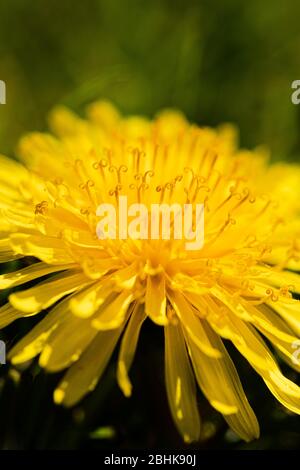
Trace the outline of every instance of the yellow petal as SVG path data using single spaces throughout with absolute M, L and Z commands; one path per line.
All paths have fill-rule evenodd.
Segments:
M 75 265 L 60 265 L 58 266 L 48 265 L 42 262 L 38 262 L 31 265 L 20 270 L 0 275 L 0 289 L 6 289 L 14 287 L 44 276 L 60 271 L 68 269 L 73 267 Z
M 8 262 L 22 257 L 22 255 L 20 254 L 15 253 L 12 249 L 9 238 L 2 238 L 0 241 L 0 263 Z
M 286 343 L 292 343 L 296 339 L 294 334 L 287 327 L 285 322 L 267 305 L 262 304 L 261 306 L 255 307 L 250 306 L 249 309 L 252 315 L 252 323 L 259 329 L 264 332 L 268 332 L 269 333 L 280 340 Z
M 243 439 L 248 440 L 258 437 L 259 431 L 257 420 L 253 411 L 249 404 L 244 392 L 236 370 L 219 337 L 207 326 L 204 326 L 211 340 L 220 351 L 222 356 L 218 359 L 213 359 L 202 353 L 200 349 L 196 347 L 192 341 L 185 335 L 188 341 L 193 366 L 199 386 L 213 407 L 222 413 L 229 424 Z
M 16 253 L 26 256 L 33 256 L 49 264 L 68 264 L 74 262 L 73 258 L 68 253 L 63 241 L 57 238 L 42 236 L 37 236 L 18 233 L 10 235 L 11 246 Z
M 290 301 L 286 301 L 278 300 L 274 302 L 267 304 L 284 319 L 290 327 L 296 334 L 300 336 L 300 300 L 291 299 Z
M 129 306 L 133 298 L 132 292 L 124 291 L 108 304 L 100 307 L 99 311 L 95 316 L 92 321 L 92 326 L 99 330 L 106 330 L 110 329 L 119 328 L 124 321 Z
M 176 292 L 169 292 L 168 297 L 174 309 L 182 323 L 185 327 L 185 329 L 194 343 L 200 348 L 202 352 L 213 358 L 217 358 L 220 357 L 220 351 L 213 346 L 210 341 L 203 326 L 202 320 L 195 315 L 189 303 L 180 293 Z
M 87 318 L 92 316 L 105 301 L 109 299 L 112 292 L 112 287 L 110 283 L 109 284 L 105 283 L 106 284 L 93 283 L 92 285 L 82 290 L 75 296 L 71 298 L 70 304 L 70 308 L 73 314 L 79 317 L 83 318 Z
M 112 275 L 111 280 L 116 284 L 118 288 L 127 289 L 131 289 L 133 288 L 137 278 L 138 274 L 138 263 L 132 263 L 124 268 L 116 270 L 116 272 Z
M 299 372 L 300 372 L 300 362 L 297 358 L 297 350 L 300 349 L 300 339 L 296 337 L 291 329 L 287 325 L 269 306 L 262 305 L 257 308 L 266 313 L 270 320 L 266 325 L 262 323 L 255 325 L 258 330 L 269 340 L 286 363 Z
M 51 372 L 56 372 L 70 366 L 72 363 L 77 361 L 81 355 L 97 334 L 97 331 L 90 326 L 85 320 L 71 316 L 69 316 L 53 331 L 47 339 L 39 360 L 40 366 L 45 368 Z
M 79 132 L 86 130 L 87 124 L 74 113 L 67 108 L 63 106 L 58 106 L 51 111 L 48 119 L 50 127 L 54 133 L 61 137 L 76 135 Z
M 117 125 L 120 119 L 120 115 L 118 111 L 110 102 L 104 101 L 98 101 L 91 104 L 87 109 L 87 114 L 90 120 L 100 126 L 104 128 L 110 129 L 114 126 Z
M 279 288 L 283 286 L 291 286 L 291 291 L 296 293 L 300 293 L 300 278 L 298 274 L 292 272 L 286 271 L 276 271 L 272 269 L 268 269 L 260 267 L 258 267 L 259 274 L 263 276 L 264 281 L 273 286 Z
M 65 155 L 63 152 L 63 146 L 59 141 L 49 134 L 44 133 L 33 132 L 22 137 L 19 143 L 18 150 L 18 154 L 23 162 L 25 162 L 27 167 L 33 170 L 36 175 L 45 175 L 49 179 L 50 174 L 54 178 L 58 175 L 62 175 L 67 172 L 64 165 Z M 32 177 L 32 172 L 30 176 Z
M 55 403 L 67 406 L 72 406 L 82 399 L 84 395 L 93 390 L 96 386 L 110 359 L 112 353 L 121 334 L 124 324 L 122 326 L 114 330 L 99 332 L 95 338 L 76 363 L 72 365 L 54 392 L 54 399 Z
M 165 328 L 165 370 L 166 386 L 169 404 L 174 421 L 179 431 L 186 443 L 190 443 L 199 439 L 200 431 L 200 421 L 196 397 L 197 395 L 194 377 L 192 372 L 187 353 L 183 336 L 180 325 L 174 325 L 170 322 Z
M 0 155 L 0 167 L 1 165 L 0 180 L 6 184 L 13 187 L 18 188 L 21 181 L 28 177 L 28 173 L 25 167 L 18 162 L 14 160 L 3 155 Z
M 230 317 L 231 323 L 232 328 L 240 338 L 240 340 L 232 340 L 236 347 L 241 353 L 253 366 L 253 367 L 257 367 L 262 370 L 268 371 L 277 369 L 277 365 L 272 356 L 271 352 L 269 351 L 260 335 L 257 334 L 255 330 L 251 325 L 244 322 L 236 317 L 232 316 Z
M 156 324 L 160 325 L 164 325 L 167 323 L 166 310 L 166 302 L 165 281 L 163 276 L 158 275 L 154 276 L 148 275 L 147 279 L 147 283 L 145 301 L 145 309 L 147 314 Z
M 256 331 L 251 326 L 245 326 L 244 332 L 241 327 L 241 334 L 249 340 L 254 348 L 256 343 L 256 354 L 261 356 L 261 364 L 265 365 L 266 357 L 269 364 L 269 368 L 261 367 L 257 361 L 253 362 L 253 356 L 248 354 L 244 354 L 245 357 L 256 371 L 260 374 L 268 387 L 275 397 L 287 408 L 296 413 L 300 414 L 300 388 L 290 380 L 283 376 L 272 355 Z
M 217 299 L 225 305 L 230 310 L 236 315 L 242 319 L 246 321 L 251 321 L 251 316 L 248 311 L 246 307 L 242 304 L 240 299 L 239 298 L 235 298 L 224 289 L 218 286 L 219 287 L 215 286 L 211 289 L 211 294 Z
M 5 327 L 17 319 L 23 316 L 23 314 L 19 311 L 14 308 L 10 303 L 7 303 L 0 307 L 0 328 L 4 328 Z
M 40 311 L 47 308 L 66 295 L 73 292 L 88 283 L 90 281 L 81 272 L 68 271 L 66 272 L 55 276 L 49 280 L 43 282 L 29 289 L 11 294 L 9 298 L 10 303 L 17 309 L 25 313 L 31 313 Z
M 134 308 L 122 339 L 119 355 L 118 361 L 117 374 L 117 380 L 120 387 L 126 397 L 130 397 L 132 389 L 132 385 L 128 376 L 128 373 L 134 358 L 141 327 L 144 321 L 147 317 L 143 305 L 137 304 Z
M 18 364 L 33 358 L 41 352 L 45 344 L 47 339 L 51 333 L 53 331 L 70 315 L 69 310 L 69 297 L 63 300 L 56 306 L 23 338 L 15 345 L 9 353 L 8 357 L 12 362 L 14 364 Z
M 207 320 L 214 330 L 217 333 L 222 337 L 231 341 L 240 352 L 245 357 L 254 365 L 262 369 L 269 370 L 277 367 L 270 353 L 262 339 L 258 335 L 254 334 L 254 330 L 248 322 L 244 322 L 234 315 L 223 305 L 221 306 L 212 299 L 207 296 L 204 299 L 208 309 Z M 284 327 L 276 320 L 276 316 L 272 315 L 271 322 L 266 314 L 249 304 L 247 308 L 252 315 L 254 325 L 264 334 L 271 339 L 271 332 L 278 338 L 283 341 L 287 342 L 289 341 L 293 342 L 296 338 L 290 335 Z M 260 309 L 264 308 L 261 305 Z
M 281 403 L 289 410 L 295 413 L 300 414 L 300 387 L 282 375 L 279 369 L 275 372 L 270 372 L 269 377 L 263 372 L 262 376 L 266 384 L 272 393 L 277 399 Z

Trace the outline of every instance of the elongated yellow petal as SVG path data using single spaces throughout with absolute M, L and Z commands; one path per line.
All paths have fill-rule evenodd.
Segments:
M 258 271 L 263 278 L 268 284 L 279 288 L 285 285 L 290 287 L 291 292 L 300 293 L 300 282 L 299 275 L 295 273 L 287 271 L 279 271 L 271 270 L 266 268 L 258 267 Z
M 300 362 L 298 359 L 298 355 L 297 351 L 300 350 L 300 339 L 295 336 L 293 332 L 279 316 L 266 305 L 261 305 L 263 306 L 259 306 L 259 310 L 266 312 L 265 314 L 269 316 L 272 321 L 272 327 L 270 327 L 269 322 L 266 326 L 262 325 L 256 325 L 256 327 L 272 344 L 281 356 L 291 367 L 300 372 Z
M 18 254 L 13 251 L 10 243 L 10 239 L 8 238 L 2 238 L 0 241 L 0 263 L 8 262 L 22 257 L 22 254 Z
M 51 264 L 66 264 L 73 263 L 74 261 L 67 251 L 61 239 L 43 236 L 38 236 L 16 233 L 10 236 L 11 245 L 16 254 L 27 256 L 34 256 L 44 262 Z
M 77 361 L 83 352 L 97 334 L 96 330 L 86 324 L 85 320 L 75 317 L 71 315 L 62 322 L 60 324 L 59 328 L 54 329 L 47 339 L 39 360 L 40 366 L 46 368 L 48 371 L 53 372 L 59 371 L 71 365 L 72 363 Z
M 227 307 L 236 315 L 242 319 L 246 321 L 251 321 L 251 316 L 248 311 L 246 307 L 241 303 L 240 299 L 235 297 L 235 298 L 223 289 L 219 287 L 213 287 L 211 290 L 212 295 L 221 302 Z
M 202 352 L 213 358 L 220 358 L 220 352 L 210 341 L 203 326 L 202 320 L 195 315 L 190 305 L 180 293 L 176 292 L 169 292 L 168 296 L 173 307 L 193 342 L 200 348 Z
M 117 328 L 123 323 L 129 306 L 133 298 L 132 292 L 124 291 L 108 304 L 103 305 L 103 308 L 100 307 L 99 312 L 95 314 L 95 316 L 92 321 L 92 326 L 99 330 L 107 330 Z
M 47 265 L 46 263 L 40 262 L 41 263 L 36 263 L 17 271 L 1 275 L 0 276 L 0 289 L 5 289 L 14 287 L 44 276 L 50 274 L 60 271 L 70 269 L 76 265 L 57 265 L 59 266 Z
M 300 371 L 300 339 L 296 339 L 293 343 L 286 343 L 271 335 L 263 331 L 261 331 L 267 338 L 271 342 L 279 357 L 288 365 L 292 368 L 299 373 Z
M 256 334 L 254 328 L 250 325 L 237 318 L 238 317 L 230 316 L 230 323 L 233 330 L 239 336 L 240 340 L 232 339 L 233 343 L 236 347 L 244 356 L 248 360 L 254 365 L 262 370 L 268 371 L 275 370 L 277 366 L 270 352 L 266 346 L 264 342 L 260 336 Z
M 249 310 L 252 315 L 252 322 L 257 328 L 269 333 L 280 340 L 286 343 L 292 343 L 296 339 L 294 334 L 286 325 L 284 321 L 268 306 L 263 304 L 255 308 L 250 305 Z
M 290 327 L 296 334 L 300 336 L 300 301 L 292 299 L 288 302 L 280 300 L 275 301 L 277 302 L 268 303 L 269 307 L 273 309 L 276 312 L 287 322 Z
M 247 442 L 259 437 L 260 431 L 257 419 L 248 401 L 243 389 L 236 369 L 232 361 L 223 344 L 218 345 L 222 351 L 222 360 L 224 357 L 224 364 L 234 383 L 236 392 L 239 398 L 238 413 L 223 416 L 234 432 Z
M 184 327 L 185 337 L 188 344 L 190 355 L 192 362 L 194 371 L 199 385 L 206 397 L 210 402 L 212 406 L 223 414 L 228 414 L 237 413 L 238 409 L 238 404 L 234 393 L 234 389 L 231 382 L 228 378 L 223 364 L 220 359 L 215 358 L 213 359 L 203 353 L 189 337 Z
M 118 288 L 123 289 L 132 289 L 135 283 L 138 276 L 139 271 L 138 268 L 138 263 L 132 263 L 132 264 L 122 269 L 118 269 L 113 275 L 111 279 L 116 284 Z
M 118 361 L 117 372 L 117 380 L 120 387 L 126 397 L 130 397 L 132 389 L 132 385 L 128 375 L 135 353 L 141 328 L 143 323 L 146 318 L 146 314 L 143 305 L 136 304 L 131 315 L 123 337 L 121 343 Z
M 261 365 L 263 366 L 267 357 L 269 368 L 261 367 L 259 363 L 253 361 L 253 355 L 245 354 L 245 357 L 253 367 L 262 377 L 269 389 L 282 404 L 293 412 L 300 414 L 300 388 L 290 380 L 284 377 L 270 352 L 256 331 L 252 327 L 244 325 L 244 327 L 240 325 L 241 334 L 252 344 L 252 347 L 256 347 L 256 354 L 261 356 Z
M 0 308 L 0 328 L 4 328 L 5 327 L 17 319 L 24 316 L 21 312 L 15 309 L 10 303 L 7 303 L 1 307 Z
M 241 342 L 241 338 L 238 332 L 232 326 L 231 322 L 231 318 L 229 315 L 229 310 L 225 306 L 215 301 L 217 300 L 207 295 L 202 297 L 195 302 L 191 299 L 200 311 L 206 311 L 206 319 L 213 329 L 216 332 L 223 338 L 232 340 L 233 341 Z
M 262 376 L 266 384 L 272 393 L 277 399 L 281 403 L 289 410 L 295 413 L 300 414 L 300 387 L 293 382 L 282 375 L 278 368 L 278 371 L 274 372 L 270 372 L 269 377 L 263 372 Z
M 85 394 L 91 391 L 95 388 L 105 369 L 117 342 L 121 334 L 124 324 L 120 327 L 110 331 L 99 332 L 90 345 L 82 355 L 77 363 L 73 364 L 57 387 L 54 393 L 54 401 L 58 404 L 63 404 L 66 406 L 72 406 L 78 402 Z
M 145 309 L 148 316 L 156 323 L 160 325 L 164 325 L 167 323 L 166 310 L 166 301 L 165 282 L 164 277 L 159 275 L 155 276 L 149 275 L 147 279 L 146 295 L 145 300 Z
M 228 414 L 237 413 L 238 409 L 237 405 L 237 401 L 231 387 L 227 382 L 227 377 L 224 378 L 223 363 L 221 363 L 220 359 L 212 359 L 207 355 L 207 361 L 205 361 L 205 355 L 189 337 L 183 324 L 183 330 L 185 334 L 185 339 L 188 345 L 189 351 L 197 381 L 202 391 L 213 407 L 224 414 Z
M 23 311 L 21 312 L 30 313 L 40 311 L 47 308 L 66 295 L 73 292 L 88 283 L 90 281 L 81 273 L 71 271 L 54 276 L 54 278 L 43 282 L 32 288 L 9 295 L 9 302 L 17 309 Z
M 41 352 L 45 344 L 47 339 L 51 333 L 53 331 L 70 315 L 69 310 L 69 297 L 63 300 L 56 306 L 22 339 L 10 350 L 8 357 L 11 360 L 13 364 L 18 364 L 33 358 Z
M 87 318 L 92 316 L 104 302 L 109 300 L 112 293 L 112 288 L 111 283 L 93 283 L 81 291 L 75 296 L 71 298 L 70 304 L 70 308 L 73 314 L 79 317 L 83 318 Z
M 18 162 L 1 154 L 0 155 L 0 162 L 1 168 L 0 179 L 7 184 L 13 186 L 17 188 L 20 183 L 23 179 L 27 177 L 28 173 L 25 167 Z
M 61 143 L 49 134 L 45 134 L 34 132 L 26 135 L 19 141 L 18 153 L 23 162 L 25 162 L 27 167 L 33 169 L 40 174 L 50 174 L 54 169 L 61 172 L 65 171 L 62 159 L 57 158 L 62 155 L 62 147 Z
M 270 352 L 266 347 L 262 339 L 256 334 L 251 326 L 241 320 L 227 309 L 223 306 L 222 309 L 213 300 L 206 297 L 205 302 L 206 302 L 210 312 L 216 311 L 216 316 L 210 313 L 207 318 L 213 329 L 224 338 L 230 339 L 239 351 L 255 366 L 262 370 L 276 370 L 277 366 Z M 266 327 L 269 323 L 268 319 L 262 312 L 258 312 L 254 309 L 255 318 L 253 318 L 254 323 L 266 336 L 271 338 L 272 335 Z M 276 337 L 282 338 L 286 341 L 294 341 L 295 337 L 289 335 L 285 329 L 280 330 L 274 318 L 274 324 L 270 327 L 271 331 L 276 333 Z M 248 309 L 251 313 L 251 304 Z M 259 325 L 263 324 L 264 328 Z M 256 321 L 258 317 L 259 322 Z
M 119 122 L 121 117 L 118 111 L 110 102 L 104 101 L 100 101 L 93 103 L 89 106 L 87 110 L 87 114 L 90 120 L 98 125 L 102 128 L 102 127 L 110 129 L 114 127 Z
M 201 389 L 213 407 L 222 413 L 234 431 L 238 433 L 243 439 L 248 441 L 259 436 L 259 429 L 256 417 L 252 410 L 244 393 L 242 386 L 235 368 L 220 339 L 208 326 L 204 326 L 208 335 L 217 348 L 219 348 L 222 356 L 218 359 L 213 359 L 202 353 L 187 336 L 189 348 L 193 366 L 198 383 Z
M 199 440 L 200 430 L 200 419 L 197 405 L 195 379 L 192 372 L 187 353 L 183 336 L 180 325 L 174 325 L 170 322 L 165 328 L 165 374 L 168 399 L 172 415 L 177 427 L 185 442 L 188 443 Z
M 86 129 L 86 123 L 67 108 L 63 106 L 58 106 L 52 110 L 49 117 L 49 122 L 50 126 L 55 133 L 61 137 L 75 135 L 82 130 Z

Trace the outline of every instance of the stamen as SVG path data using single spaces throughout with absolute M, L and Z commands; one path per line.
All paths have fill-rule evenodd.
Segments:
M 218 154 L 216 153 L 215 153 L 212 158 L 212 160 L 210 164 L 210 167 L 208 173 L 208 177 L 209 179 L 214 168 L 216 162 L 218 158 Z
M 193 168 L 189 167 L 185 167 L 184 170 L 185 173 L 191 173 L 191 180 L 189 184 L 188 191 L 190 192 L 195 181 L 197 177 L 195 175 Z
M 85 169 L 84 162 L 80 159 L 76 159 L 74 163 L 73 167 L 75 171 L 81 180 L 85 180 L 87 177 L 86 171 Z
M 117 184 L 120 185 L 121 183 L 121 173 L 125 173 L 129 170 L 128 169 L 126 165 L 122 165 L 117 168 L 115 165 L 111 165 L 109 168 L 110 173 L 115 171 L 117 174 Z
M 271 200 L 267 200 L 266 204 L 265 205 L 258 213 L 256 217 L 260 217 L 261 216 L 266 212 L 269 207 L 271 203 Z
M 90 213 L 90 209 L 88 208 L 81 208 L 80 210 L 80 214 L 83 215 L 87 215 L 87 217 Z
M 159 145 L 157 144 L 154 145 L 153 153 L 152 164 L 153 168 L 155 168 L 157 156 L 158 155 Z
M 91 201 L 92 204 L 97 204 L 97 198 L 95 190 L 93 190 L 91 189 L 95 187 L 95 183 L 91 180 L 87 180 L 85 183 L 81 183 L 79 186 L 79 188 L 86 191 L 90 201 Z
M 235 192 L 234 197 L 238 199 L 239 202 L 232 208 L 231 212 L 233 212 L 235 211 L 242 205 L 246 202 L 249 196 L 249 190 L 250 189 L 246 188 L 241 192 L 243 193 L 236 193 Z
M 140 161 L 141 157 L 145 157 L 146 155 L 146 153 L 138 148 L 136 147 L 137 148 L 129 149 L 129 150 L 132 155 L 134 159 L 135 171 L 137 174 L 140 173 Z
M 282 286 L 281 288 L 280 286 L 279 293 L 280 295 L 287 298 L 292 298 L 292 296 L 291 292 L 293 292 L 293 287 L 295 286 Z M 295 288 L 294 289 L 295 291 Z
M 196 186 L 194 194 L 192 198 L 192 202 L 194 202 L 195 201 L 198 194 L 200 190 L 202 190 L 207 193 L 209 193 L 211 190 L 209 186 L 201 184 L 200 185 L 196 184 L 198 185 Z
M 109 195 L 111 196 L 115 196 L 116 200 L 117 207 L 119 204 L 119 194 L 122 189 L 122 185 L 118 184 L 119 185 L 116 185 L 114 189 L 109 191 Z
M 189 150 L 189 154 L 192 158 L 193 156 L 196 148 L 197 142 L 198 144 L 199 136 L 200 132 L 196 129 L 193 129 L 194 133 L 193 131 L 194 134 L 191 139 L 191 142 Z
M 129 188 L 131 189 L 135 189 L 137 192 L 137 199 L 138 203 L 141 203 L 141 192 L 149 188 L 149 185 L 146 183 L 143 182 L 139 185 L 137 185 L 133 183 L 130 184 Z M 137 176 L 139 175 L 134 175 Z
M 105 169 L 108 165 L 108 161 L 104 159 L 102 159 L 98 162 L 94 162 L 93 165 L 92 165 L 95 170 L 100 170 L 101 174 L 102 177 L 105 182 L 105 178 L 104 167 Z
M 152 178 L 154 175 L 155 173 L 153 172 L 155 171 L 149 170 L 145 172 L 143 176 L 143 183 L 147 183 L 147 177 Z
M 174 185 L 172 182 L 168 182 L 163 185 L 158 185 L 156 188 L 156 192 L 160 192 L 160 205 L 163 202 L 165 194 L 165 192 L 167 189 L 173 191 Z
M 219 171 L 215 170 L 215 172 L 217 175 L 216 181 L 213 185 L 211 191 L 212 195 L 214 193 L 221 180 L 222 176 L 221 178 L 221 173 Z
M 198 170 L 198 174 L 201 174 L 206 158 L 207 157 L 209 152 L 208 149 L 206 149 L 203 154 L 201 159 L 200 157 L 200 162 Z
M 236 224 L 236 220 L 234 218 L 233 219 L 229 213 L 228 216 L 226 220 L 223 225 L 213 237 L 212 240 L 209 241 L 206 246 L 209 246 L 213 244 L 220 236 L 226 229 L 229 225 L 234 225 Z
M 273 289 L 269 288 L 267 290 L 266 288 L 266 293 L 269 298 L 274 302 L 278 301 L 278 296 L 274 293 Z
M 106 158 L 107 157 L 109 165 L 111 166 L 112 164 L 112 157 L 113 153 L 111 149 L 107 148 L 104 148 L 103 150 L 103 154 Z
M 230 187 L 229 189 L 230 193 L 230 195 L 220 203 L 214 211 L 213 214 L 216 214 L 218 210 L 219 211 L 222 208 L 230 201 L 234 194 L 234 187 Z

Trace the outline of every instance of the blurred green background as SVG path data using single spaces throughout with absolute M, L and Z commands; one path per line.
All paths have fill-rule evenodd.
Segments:
M 249 2 L 241 0 L 148 0 L 9 0 L 0 0 L 0 78 L 7 84 L 7 104 L 0 107 L 0 152 L 12 155 L 18 139 L 26 131 L 46 129 L 46 114 L 56 103 L 65 103 L 80 113 L 90 101 L 101 98 L 110 99 L 125 113 L 136 113 L 152 116 L 162 107 L 179 107 L 191 120 L 200 124 L 213 125 L 229 121 L 238 124 L 242 146 L 252 147 L 263 143 L 270 147 L 274 159 L 300 160 L 300 107 L 291 103 L 291 82 L 300 78 L 300 3 L 296 0 L 253 0 Z M 19 379 L 2 365 L 0 372 L 0 445 L 4 448 L 122 448 L 183 447 L 182 443 L 174 428 L 167 408 L 163 379 L 163 337 L 149 322 L 144 329 L 133 374 L 135 393 L 131 400 L 124 399 L 114 383 L 114 360 L 96 392 L 74 410 L 64 410 L 51 404 L 51 393 L 59 376 L 46 376 L 35 363 Z M 236 353 L 232 352 L 241 371 L 243 381 L 261 423 L 263 438 L 247 446 L 229 432 L 218 414 L 199 396 L 199 402 L 204 418 L 203 442 L 197 447 L 213 449 L 276 449 L 294 449 L 300 446 L 299 422 L 295 416 L 286 414 L 265 389 L 261 382 Z M 13 325 L 4 332 L 4 338 L 14 341 L 34 324 L 31 319 L 21 325 Z M 294 379 L 293 373 L 286 371 L 287 375 Z

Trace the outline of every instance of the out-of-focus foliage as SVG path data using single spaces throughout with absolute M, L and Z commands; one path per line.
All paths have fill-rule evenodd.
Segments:
M 300 159 L 300 107 L 291 103 L 291 82 L 300 78 L 300 3 L 293 0 L 252 0 L 248 2 L 241 0 L 95 0 L 0 0 L 0 78 L 7 83 L 7 104 L 0 107 L 0 153 L 12 154 L 19 136 L 27 131 L 46 129 L 45 116 L 51 107 L 59 102 L 67 104 L 80 113 L 88 102 L 100 98 L 112 99 L 125 113 L 137 113 L 151 116 L 164 107 L 179 107 L 190 119 L 204 125 L 214 125 L 228 121 L 236 123 L 240 129 L 242 145 L 253 146 L 264 143 L 270 147 L 274 159 Z M 108 448 L 179 447 L 183 445 L 172 424 L 167 406 L 163 379 L 163 340 L 160 330 L 146 322 L 133 372 L 134 394 L 131 400 L 123 398 L 114 381 L 114 361 L 109 367 L 95 393 L 72 411 L 53 406 L 51 394 L 59 376 L 46 376 L 35 363 L 20 377 L 1 365 L 0 373 L 0 444 L 1 448 Z M 277 405 L 254 374 L 249 375 L 247 366 L 236 353 L 235 358 L 252 404 L 261 423 L 262 439 L 251 444 L 243 444 L 227 431 L 224 423 L 200 396 L 199 403 L 204 421 L 201 448 L 291 449 L 299 446 L 300 437 L 297 417 L 288 415 Z M 14 343 L 36 319 L 28 319 L 8 327 L 3 337 Z
M 45 124 L 45 113 L 57 102 L 66 102 L 79 111 L 90 100 L 100 97 L 111 98 L 123 111 L 153 115 L 158 109 L 168 106 L 180 107 L 192 120 L 205 124 L 215 124 L 225 121 L 235 122 L 239 125 L 243 144 L 250 146 L 265 143 L 270 146 L 276 158 L 297 157 L 300 149 L 299 133 L 300 121 L 300 108 L 291 103 L 291 81 L 300 78 L 300 30 L 299 26 L 300 4 L 294 0 L 254 0 L 247 2 L 240 0 L 153 0 L 87 0 L 83 2 L 71 0 L 1 0 L 0 5 L 0 78 L 6 80 L 8 89 L 7 106 L 0 106 L 0 151 L 11 151 L 18 135 L 29 129 L 41 129 Z

